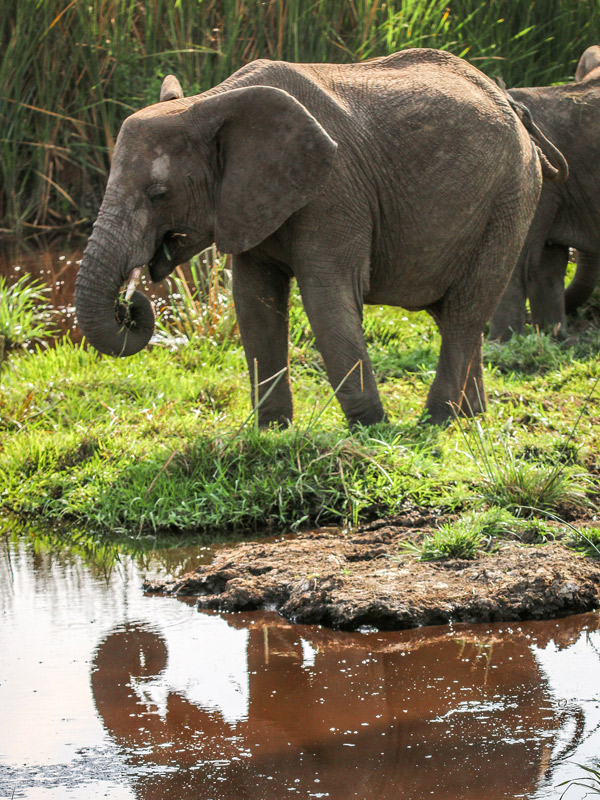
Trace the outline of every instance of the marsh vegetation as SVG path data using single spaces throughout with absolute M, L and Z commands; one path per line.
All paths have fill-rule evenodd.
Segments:
M 0 52 L 1 122 L 5 132 L 0 140 L 0 233 L 24 235 L 62 231 L 88 231 L 101 199 L 116 135 L 125 116 L 157 100 L 163 75 L 176 72 L 188 96 L 208 89 L 251 60 L 262 57 L 305 62 L 348 62 L 362 60 L 414 46 L 446 49 L 469 60 L 489 75 L 502 77 L 507 86 L 547 85 L 572 79 L 577 60 L 587 46 L 600 40 L 600 11 L 595 0 L 546 0 L 542 3 L 508 3 L 503 0 L 357 0 L 346 3 L 324 0 L 308 3 L 297 0 L 205 0 L 175 3 L 158 0 L 146 4 L 130 0 L 66 4 L 60 0 L 21 0 L 0 18 L 0 38 L 5 44 Z

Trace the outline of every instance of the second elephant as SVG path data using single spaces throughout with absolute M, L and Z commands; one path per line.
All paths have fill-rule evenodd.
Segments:
M 508 90 L 510 96 L 527 107 L 538 125 L 564 155 L 569 165 L 569 178 L 561 185 L 544 182 L 538 207 L 512 279 L 491 320 L 490 338 L 506 340 L 514 333 L 523 333 L 526 315 L 526 298 L 530 302 L 532 323 L 542 329 L 550 329 L 559 338 L 566 338 L 568 313 L 573 313 L 591 294 L 600 276 L 600 47 L 594 45 L 584 52 L 577 67 L 575 83 L 546 87 L 538 87 Z M 577 272 L 565 293 L 564 285 L 570 248 L 576 248 Z

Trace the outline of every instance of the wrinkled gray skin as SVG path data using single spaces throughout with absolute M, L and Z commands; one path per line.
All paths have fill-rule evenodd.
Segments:
M 569 178 L 562 186 L 544 182 L 537 211 L 511 281 L 491 320 L 490 338 L 508 340 L 513 332 L 522 333 L 525 323 L 526 301 L 529 297 L 533 325 L 552 331 L 559 339 L 567 336 L 567 314 L 572 313 L 589 297 L 600 277 L 600 47 L 594 45 L 584 52 L 577 67 L 575 83 L 549 87 L 510 90 L 508 95 L 526 105 L 538 125 L 565 156 L 569 166 Z M 570 247 L 576 248 L 577 271 L 565 293 L 564 282 Z
M 384 417 L 361 327 L 363 303 L 386 304 L 426 310 L 434 317 L 442 336 L 439 364 L 426 404 L 430 422 L 441 423 L 456 410 L 476 413 L 485 407 L 481 357 L 482 331 L 509 279 L 533 216 L 541 185 L 540 163 L 528 135 L 498 87 L 474 67 L 446 52 L 415 49 L 356 65 L 306 65 L 260 60 L 247 65 L 215 88 L 199 96 L 162 102 L 133 114 L 124 123 L 118 137 L 105 196 L 81 263 L 76 286 L 77 319 L 88 341 L 104 354 L 127 355 L 141 350 L 151 336 L 153 320 L 139 292 L 133 296 L 129 319 L 116 305 L 119 290 L 135 268 L 148 263 L 151 280 L 160 281 L 179 264 L 215 242 L 220 251 L 234 254 L 232 265 L 235 309 L 252 380 L 257 362 L 260 425 L 288 424 L 293 413 L 288 364 L 288 301 L 291 278 L 295 276 L 332 388 L 345 381 L 336 395 L 350 423 L 372 424 Z M 283 370 L 284 376 L 266 399 L 272 376 Z

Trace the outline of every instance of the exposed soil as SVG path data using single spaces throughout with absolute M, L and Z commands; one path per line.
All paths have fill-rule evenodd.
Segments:
M 423 563 L 408 555 L 399 555 L 402 543 L 420 540 L 438 520 L 413 514 L 391 522 L 380 521 L 351 532 L 323 529 L 272 542 L 243 543 L 218 551 L 212 562 L 177 580 L 145 583 L 146 592 L 198 597 L 198 607 L 223 611 L 275 609 L 291 622 L 319 624 L 350 631 L 366 625 L 388 630 L 457 622 L 483 622 L 554 618 L 600 608 L 600 560 L 582 556 L 558 542 L 528 547 L 517 541 L 503 541 L 496 552 L 482 554 L 477 560 L 449 559 Z

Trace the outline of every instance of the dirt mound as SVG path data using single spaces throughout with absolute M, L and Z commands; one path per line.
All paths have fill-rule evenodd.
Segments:
M 450 559 L 423 563 L 399 554 L 402 543 L 428 532 L 422 528 L 415 533 L 418 523 L 425 527 L 434 521 L 430 518 L 404 520 L 400 525 L 377 524 L 352 532 L 324 529 L 273 542 L 243 543 L 219 551 L 212 562 L 175 581 L 149 582 L 143 586 L 146 592 L 198 597 L 199 607 L 224 611 L 275 609 L 290 621 L 353 630 L 366 625 L 388 630 L 457 622 L 487 622 L 553 618 L 600 608 L 600 560 L 583 557 L 557 542 L 538 546 L 527 546 L 506 540 L 497 551 L 473 560 Z

